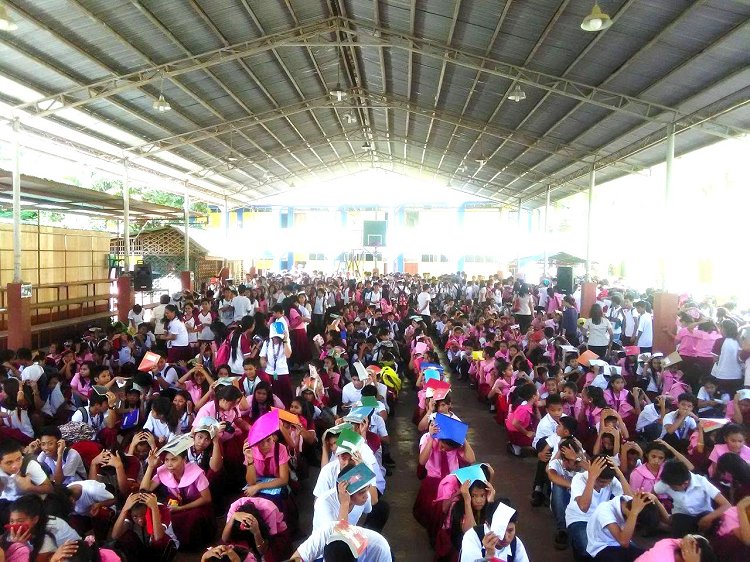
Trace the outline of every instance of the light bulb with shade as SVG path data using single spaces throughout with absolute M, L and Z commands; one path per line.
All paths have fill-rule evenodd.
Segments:
M 588 20 L 588 25 L 590 29 L 596 31 L 596 30 L 600 30 L 602 26 L 602 20 L 598 18 L 593 18 Z

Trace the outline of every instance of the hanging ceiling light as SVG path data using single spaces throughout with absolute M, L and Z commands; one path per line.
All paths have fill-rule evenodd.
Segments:
M 365 141 L 367 142 L 364 142 L 361 148 L 365 151 L 369 151 L 373 150 L 373 147 L 369 141 Z
M 335 88 L 329 91 L 329 93 L 337 102 L 341 102 L 345 98 L 347 97 L 347 92 L 342 89 L 341 84 L 341 78 L 340 76 L 341 72 L 341 68 L 340 63 L 337 70 L 337 82 Z
M 152 107 L 154 110 L 162 113 L 171 110 L 171 106 L 168 101 L 167 102 L 163 95 L 164 78 L 164 74 L 161 72 L 161 79 L 159 91 L 159 98 L 152 103 Z
M 152 108 L 155 110 L 163 113 L 164 112 L 171 110 L 171 105 L 167 102 L 162 94 L 160 94 L 157 100 L 153 101 Z
M 586 31 L 593 32 L 597 32 L 608 28 L 613 24 L 610 16 L 602 12 L 596 0 L 590 14 L 585 17 L 581 24 L 581 28 Z
M 509 99 L 515 102 L 519 102 L 526 99 L 526 94 L 521 88 L 519 84 L 516 85 L 508 96 L 508 100 Z
M 337 102 L 341 102 L 347 96 L 347 92 L 342 89 L 340 83 L 337 83 L 334 89 L 329 92 L 329 93 Z
M 17 25 L 11 18 L 7 10 L 7 8 L 4 1 L 0 0 L 0 31 L 13 31 L 17 30 Z

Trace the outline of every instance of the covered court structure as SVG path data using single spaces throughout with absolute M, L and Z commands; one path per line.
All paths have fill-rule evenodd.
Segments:
M 589 17 L 594 2 L 586 0 L 488 1 L 478 0 L 293 0 L 278 1 L 216 0 L 127 1 L 123 0 L 0 1 L 0 115 L 4 127 L 2 196 L 14 208 L 14 280 L 8 288 L 10 321 L 26 327 L 29 319 L 20 297 L 23 284 L 20 237 L 22 203 L 37 196 L 22 174 L 44 177 L 44 170 L 27 166 L 22 155 L 45 141 L 92 160 L 123 179 L 122 206 L 100 206 L 101 212 L 123 212 L 125 247 L 130 245 L 128 224 L 137 211 L 129 200 L 129 183 L 135 175 L 156 187 L 185 195 L 185 205 L 198 200 L 229 210 L 260 204 L 265 198 L 364 169 L 379 168 L 436 180 L 442 185 L 519 214 L 587 189 L 590 201 L 595 185 L 666 161 L 667 171 L 664 191 L 652 194 L 668 222 L 670 198 L 679 196 L 679 187 L 670 185 L 674 157 L 723 139 L 744 136 L 750 127 L 750 3 L 740 0 L 697 0 L 689 2 L 650 0 L 602 0 L 599 5 L 606 16 Z M 64 205 L 76 207 L 100 205 L 81 189 L 68 192 Z M 120 302 L 126 306 L 133 295 L 123 294 Z M 130 271 L 129 252 L 125 252 L 125 270 Z
M 12 221 L 0 226 L 0 272 L 13 273 L 4 289 L 4 347 L 32 347 L 42 332 L 71 327 L 75 321 L 126 319 L 136 296 L 131 275 L 135 234 L 147 222 L 176 222 L 164 231 L 190 232 L 191 202 L 222 209 L 227 225 L 230 211 L 263 206 L 272 197 L 284 196 L 287 221 L 298 189 L 375 168 L 402 174 L 501 209 L 511 222 L 529 210 L 542 210 L 545 223 L 552 203 L 578 193 L 588 193 L 587 252 L 574 252 L 591 274 L 592 200 L 597 185 L 666 163 L 664 186 L 648 195 L 666 229 L 679 227 L 670 202 L 682 196 L 673 174 L 679 156 L 721 140 L 745 137 L 750 129 L 750 6 L 749 0 L 500 0 L 0 0 L 0 211 L 11 212 Z M 532 560 L 569 561 L 569 553 L 552 550 L 548 509 L 529 510 L 526 486 L 536 463 L 512 466 L 499 445 L 500 433 L 467 386 L 456 385 L 455 403 L 464 402 L 478 454 L 502 473 L 503 492 L 525 508 L 519 525 Z M 393 521 L 385 528 L 397 561 L 421 562 L 434 559 L 426 537 L 410 518 L 416 492 L 414 449 L 420 436 L 402 407 L 393 432 L 398 466 L 388 485 Z M 115 280 L 94 266 L 94 253 L 106 256 L 111 244 L 107 233 L 53 233 L 22 222 L 22 212 L 37 210 L 121 220 L 124 274 Z M 100 193 L 52 175 L 61 161 L 71 168 L 79 164 L 121 183 L 122 194 Z M 675 349 L 662 328 L 673 327 L 679 296 L 662 290 L 654 296 L 654 350 Z M 183 196 L 183 208 L 156 206 L 130 196 L 141 185 Z M 41 273 L 74 253 L 83 257 L 74 275 L 49 288 Z M 528 253 L 546 266 L 555 257 L 525 248 L 523 240 L 515 240 L 516 268 Z M 581 310 L 588 310 L 596 295 L 595 283 L 583 283 Z M 669 259 L 669 238 L 655 240 L 653 251 Z M 190 235 L 185 235 L 184 264 L 191 263 Z M 188 271 L 181 278 L 184 287 L 193 288 Z M 406 399 L 414 398 L 410 384 L 404 386 Z

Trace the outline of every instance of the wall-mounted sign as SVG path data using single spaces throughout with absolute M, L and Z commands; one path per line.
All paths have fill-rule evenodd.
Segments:
M 21 286 L 21 298 L 31 298 L 32 296 L 32 284 L 28 283 L 23 283 Z

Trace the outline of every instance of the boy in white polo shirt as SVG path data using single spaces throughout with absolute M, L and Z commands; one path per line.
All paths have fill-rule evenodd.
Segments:
M 688 534 L 710 530 L 720 519 L 724 512 L 730 508 L 731 504 L 711 482 L 703 476 L 691 473 L 687 467 L 678 460 L 673 459 L 666 462 L 663 466 L 661 477 L 654 487 L 654 494 L 659 495 L 665 494 L 672 498 L 673 504 L 671 519 L 672 535 L 679 538 Z
M 638 492 L 632 497 L 621 495 L 599 505 L 587 525 L 587 552 L 595 561 L 608 562 L 632 562 L 645 551 L 631 542 L 637 528 L 651 532 L 658 527 L 660 519 L 665 522 L 669 520 L 669 515 L 656 497 L 651 493 Z

